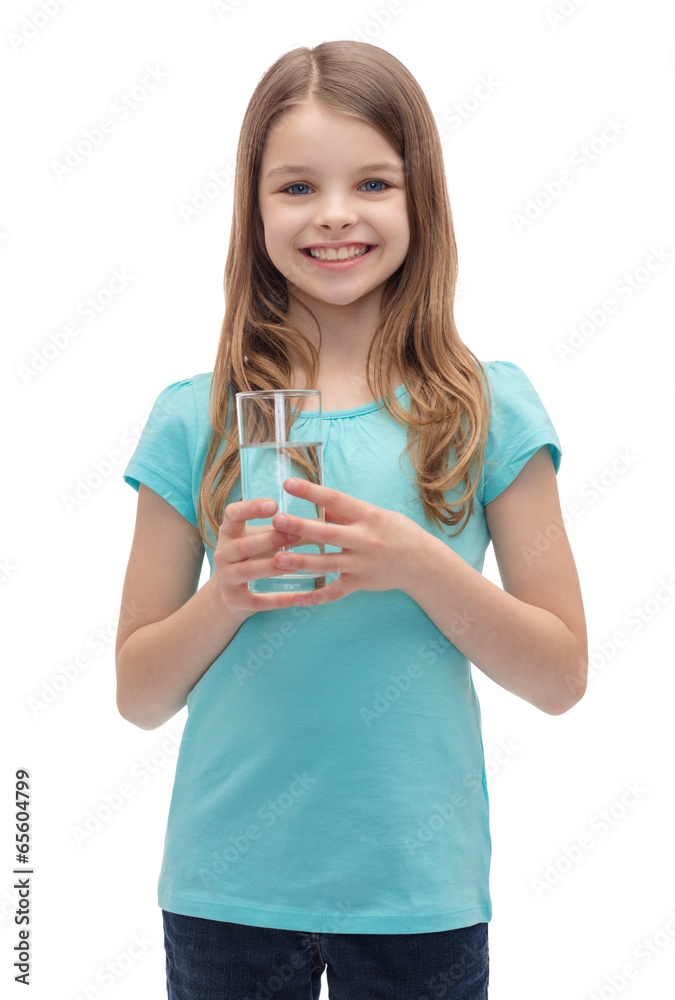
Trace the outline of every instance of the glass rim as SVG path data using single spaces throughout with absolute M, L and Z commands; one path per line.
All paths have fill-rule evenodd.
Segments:
M 239 392 L 234 395 L 238 398 L 255 397 L 273 397 L 280 394 L 290 396 L 320 395 L 322 390 L 314 389 L 295 390 L 283 389 L 275 389 L 273 390 L 262 390 Z

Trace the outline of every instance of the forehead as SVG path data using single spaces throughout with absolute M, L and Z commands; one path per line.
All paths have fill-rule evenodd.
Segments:
M 294 164 L 307 163 L 309 158 L 329 166 L 338 153 L 342 161 L 364 162 L 364 154 L 371 153 L 366 159 L 371 160 L 373 156 L 402 166 L 403 160 L 385 137 L 369 123 L 356 116 L 334 111 L 312 102 L 305 102 L 284 112 L 268 132 L 262 156 L 262 175 L 268 170 L 283 163 Z

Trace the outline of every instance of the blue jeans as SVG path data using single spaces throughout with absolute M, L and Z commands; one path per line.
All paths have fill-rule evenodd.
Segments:
M 259 927 L 177 914 L 162 909 L 164 932 L 168 1000 L 319 1000 L 322 972 L 326 969 L 329 1000 L 487 1000 L 489 966 L 487 922 L 449 931 L 409 934 L 311 933 Z

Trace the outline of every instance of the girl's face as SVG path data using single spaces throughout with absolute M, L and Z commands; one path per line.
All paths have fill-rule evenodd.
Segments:
M 269 133 L 262 157 L 258 190 L 258 203 L 264 229 L 266 247 L 273 264 L 287 279 L 288 290 L 311 307 L 313 301 L 344 307 L 367 297 L 379 306 L 384 283 L 403 262 L 409 249 L 410 233 L 402 159 L 382 135 L 361 119 L 332 112 L 310 102 L 291 108 Z M 344 263 L 332 263 L 310 258 L 304 248 L 337 247 L 344 244 L 351 255 L 354 248 L 370 247 L 368 252 Z

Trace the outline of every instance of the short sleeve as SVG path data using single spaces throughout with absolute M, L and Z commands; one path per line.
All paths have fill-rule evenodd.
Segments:
M 197 416 L 191 378 L 173 383 L 161 391 L 154 404 L 132 455 L 123 474 L 123 479 L 137 491 L 141 482 L 160 495 L 196 527 L 197 519 L 192 494 L 193 467 L 197 430 Z
M 560 442 L 552 422 L 536 390 L 521 368 L 511 362 L 495 361 L 482 364 L 490 382 L 492 409 L 490 427 L 485 451 L 483 473 L 483 505 L 489 503 L 508 487 L 536 451 L 544 445 L 549 446 L 556 474 L 559 470 L 562 452 Z

